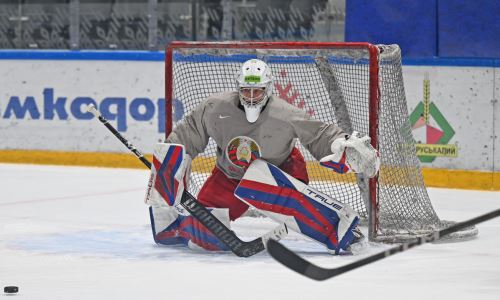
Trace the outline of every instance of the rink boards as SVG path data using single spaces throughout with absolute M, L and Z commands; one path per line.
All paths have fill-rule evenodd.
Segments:
M 162 54 L 147 52 L 124 56 L 107 54 L 103 56 L 86 52 L 85 56 L 66 51 L 39 51 L 36 57 L 26 50 L 22 56 L 16 51 L 1 50 L 0 55 L 0 76 L 3 86 L 0 96 L 0 119 L 1 153 L 1 161 L 25 161 L 33 163 L 50 163 L 96 165 L 131 167 L 140 165 L 123 158 L 127 150 L 84 111 L 87 104 L 95 102 L 103 110 L 116 128 L 145 153 L 150 153 L 154 143 L 163 138 L 165 129 L 164 100 L 164 67 Z M 433 178 L 430 185 L 470 187 L 484 189 L 499 188 L 500 146 L 498 135 L 500 131 L 500 106 L 497 99 L 500 85 L 498 62 L 466 60 L 445 61 L 431 60 L 422 62 L 413 61 L 403 67 L 406 94 L 410 116 L 415 116 L 413 134 L 426 153 L 434 150 L 433 156 L 422 162 L 426 178 Z M 424 100 L 423 90 L 426 85 L 430 91 L 429 103 L 435 107 L 429 115 L 429 127 L 423 126 L 418 127 L 418 114 Z M 182 116 L 182 102 L 174 101 L 174 119 Z M 434 142 L 440 134 L 446 134 L 450 139 L 441 147 Z M 444 147 L 454 147 L 453 155 L 447 156 L 439 150 Z M 42 57 L 43 52 L 51 54 Z

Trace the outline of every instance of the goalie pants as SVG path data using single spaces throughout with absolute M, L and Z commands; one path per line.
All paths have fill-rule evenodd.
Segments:
M 221 170 L 216 167 L 214 167 L 211 175 L 205 182 L 200 191 L 197 198 L 200 203 L 207 207 L 222 208 L 228 208 L 230 219 L 234 220 L 240 217 L 250 207 L 235 196 L 234 197 L 234 192 L 239 182 L 239 180 L 228 178 Z M 301 153 L 297 148 L 293 148 L 292 152 L 286 160 L 279 167 L 280 169 L 308 185 L 309 180 L 307 172 L 305 159 Z

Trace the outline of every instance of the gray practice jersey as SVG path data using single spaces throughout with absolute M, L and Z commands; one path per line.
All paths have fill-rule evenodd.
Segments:
M 225 173 L 229 178 L 241 179 L 248 164 L 256 158 L 260 157 L 273 164 L 279 165 L 287 159 L 295 145 L 296 137 L 311 153 L 318 160 L 327 155 L 331 154 L 331 145 L 334 140 L 345 135 L 341 128 L 333 124 L 327 124 L 313 119 L 304 111 L 275 96 L 271 97 L 255 123 L 249 123 L 245 116 L 245 112 L 238 107 L 239 99 L 237 92 L 225 92 L 212 95 L 199 105 L 177 125 L 165 141 L 169 143 L 183 144 L 188 154 L 193 158 L 203 152 L 208 143 L 210 136 L 217 143 L 217 167 Z

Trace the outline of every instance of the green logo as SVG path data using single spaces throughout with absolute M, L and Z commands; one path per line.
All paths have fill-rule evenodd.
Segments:
M 244 79 L 246 83 L 259 83 L 261 82 L 261 78 L 260 76 L 252 75 L 248 75 L 247 77 L 246 75 Z
M 434 161 L 436 157 L 457 157 L 458 150 L 456 145 L 451 145 L 447 144 L 456 133 L 435 104 L 430 101 L 430 81 L 426 72 L 424 80 L 424 94 L 423 101 L 421 101 L 410 115 L 410 121 L 414 135 L 417 141 L 416 150 L 419 158 L 421 162 L 429 163 Z

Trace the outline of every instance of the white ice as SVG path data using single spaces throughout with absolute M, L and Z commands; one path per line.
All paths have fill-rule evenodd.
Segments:
M 317 282 L 301 276 L 277 263 L 265 252 L 249 258 L 239 258 L 229 253 L 215 253 L 197 252 L 181 247 L 161 247 L 154 244 L 149 224 L 148 213 L 143 201 L 148 172 L 140 170 L 0 164 L 0 288 L 9 285 L 19 286 L 20 292 L 13 297 L 28 299 L 285 299 L 385 299 L 500 299 L 500 217 L 478 225 L 479 236 L 471 241 L 442 244 L 427 244 L 322 282 Z M 442 219 L 462 221 L 490 211 L 500 206 L 500 193 L 444 189 L 428 189 L 437 213 Z M 318 265 L 332 267 L 344 264 L 385 249 L 387 245 L 364 243 L 355 249 L 355 255 L 334 257 L 325 253 L 323 248 L 293 233 L 284 243 Z M 233 224 L 235 231 L 245 239 L 250 239 L 270 229 L 274 224 L 262 218 L 244 218 Z

